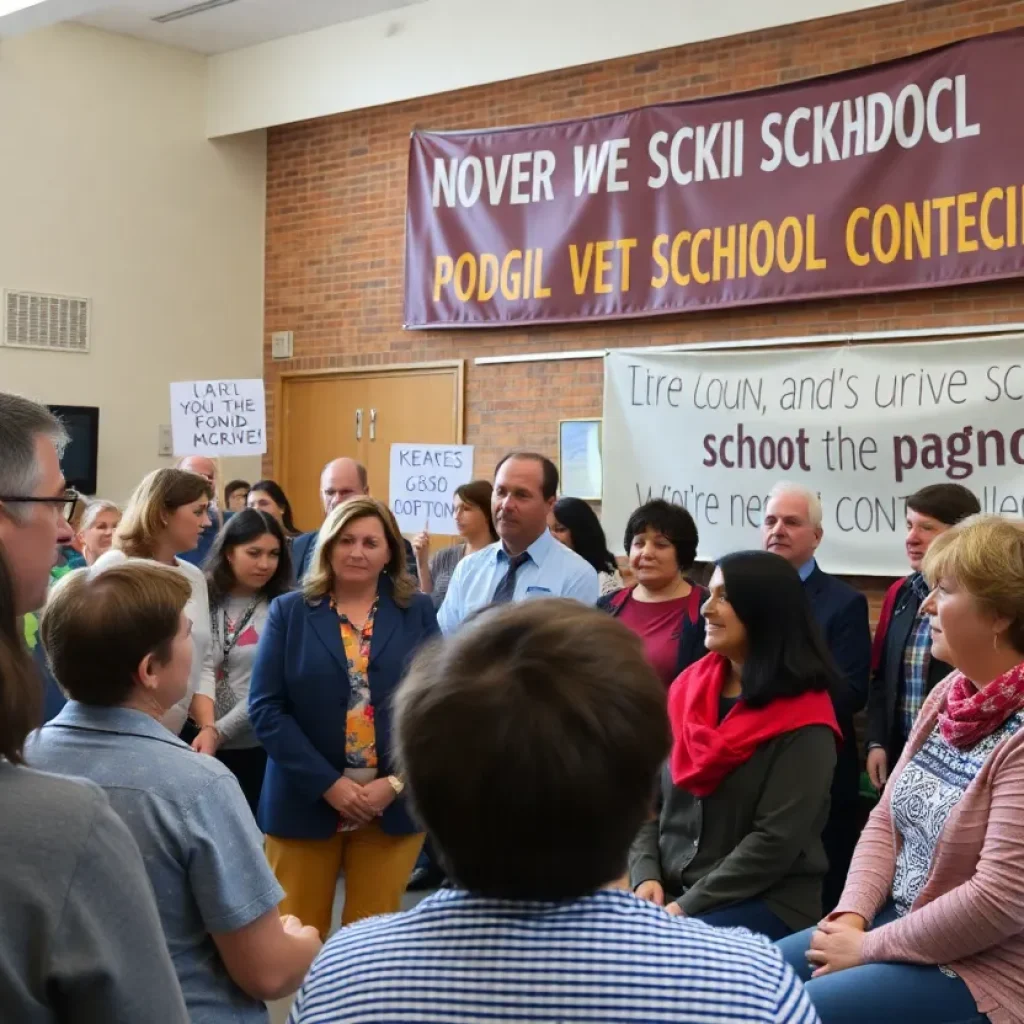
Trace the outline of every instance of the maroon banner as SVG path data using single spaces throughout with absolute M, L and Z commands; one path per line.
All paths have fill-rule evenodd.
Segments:
M 416 132 L 411 141 L 406 243 L 405 326 L 411 328 L 546 323 L 670 314 L 699 309 L 948 285 L 1024 274 L 1024 120 L 1017 104 L 1024 61 L 1024 30 L 978 38 L 884 65 L 772 89 L 702 101 L 654 106 L 615 115 L 512 129 L 447 134 Z

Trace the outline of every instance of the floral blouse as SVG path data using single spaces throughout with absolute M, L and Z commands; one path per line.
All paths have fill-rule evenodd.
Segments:
M 368 672 L 372 634 L 377 605 L 375 601 L 361 630 L 352 623 L 344 614 L 338 612 L 340 633 L 347 660 L 349 683 L 349 694 L 346 725 L 346 761 L 350 767 L 376 768 L 378 763 L 374 719 L 374 710 L 371 700 Z

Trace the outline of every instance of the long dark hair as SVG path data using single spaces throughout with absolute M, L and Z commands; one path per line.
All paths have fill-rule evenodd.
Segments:
M 796 696 L 809 691 L 828 691 L 833 694 L 837 691 L 838 672 L 811 611 L 810 604 L 797 570 L 781 556 L 766 551 L 744 551 L 725 556 L 717 562 L 725 584 L 725 596 L 747 631 L 747 655 L 743 665 L 741 681 L 743 700 L 752 708 L 762 707 L 779 698 Z
M 455 488 L 454 495 L 465 503 L 481 510 L 487 518 L 490 535 L 492 542 L 497 541 L 498 537 L 494 523 L 491 503 L 493 490 L 491 483 L 486 480 L 475 480 Z
M 234 549 L 269 534 L 279 542 L 280 552 L 277 570 L 263 587 L 261 593 L 268 602 L 291 589 L 292 567 L 289 545 L 278 520 L 270 514 L 257 509 L 245 509 L 233 515 L 224 526 L 216 539 L 206 562 L 206 576 L 211 607 L 221 604 L 237 582 L 227 556 Z
M 598 572 L 616 573 L 618 567 L 615 557 L 608 549 L 605 534 L 598 518 L 591 506 L 581 499 L 573 497 L 563 497 L 553 505 L 553 515 L 558 522 L 569 531 L 572 541 L 572 549 L 583 558 Z
M 0 546 L 0 756 L 14 764 L 22 763 L 24 742 L 29 733 L 40 725 L 42 706 L 42 682 L 25 647 L 15 612 L 14 586 L 12 577 Z
M 282 520 L 285 532 L 292 537 L 297 536 L 301 531 L 297 528 L 293 520 L 293 513 L 289 500 L 281 487 L 276 481 L 269 479 L 257 481 L 249 488 L 249 492 L 261 491 L 267 494 L 282 510 Z

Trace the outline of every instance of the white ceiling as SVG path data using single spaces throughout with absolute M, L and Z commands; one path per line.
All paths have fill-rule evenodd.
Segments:
M 154 22 L 153 18 L 191 5 L 197 0 L 132 0 L 123 3 L 90 5 L 96 8 L 74 20 L 108 31 L 137 37 L 206 54 L 221 53 L 409 6 L 424 0 L 239 0 L 163 24 Z

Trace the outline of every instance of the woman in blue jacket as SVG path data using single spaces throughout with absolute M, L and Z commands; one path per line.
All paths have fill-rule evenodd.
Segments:
M 256 735 L 269 754 L 258 815 L 271 867 L 287 894 L 281 909 L 328 934 L 338 876 L 346 876 L 343 924 L 397 910 L 423 841 L 402 800 L 403 781 L 392 769 L 391 701 L 416 649 L 439 632 L 431 599 L 417 592 L 406 568 L 405 550 L 395 520 L 385 505 L 367 496 L 349 500 L 332 511 L 320 530 L 310 569 L 301 591 L 280 597 L 272 604 L 253 670 L 250 693 L 250 720 Z

